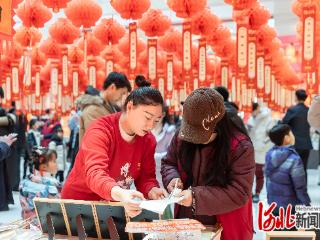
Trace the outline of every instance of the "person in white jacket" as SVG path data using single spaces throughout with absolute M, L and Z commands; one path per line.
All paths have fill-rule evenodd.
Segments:
M 269 130 L 273 127 L 274 123 L 272 117 L 271 110 L 266 107 L 262 107 L 257 103 L 252 103 L 252 116 L 248 119 L 247 126 L 248 132 L 254 147 L 255 152 L 256 172 L 255 170 L 256 183 L 255 192 L 253 195 L 253 202 L 256 203 L 259 201 L 259 196 L 264 184 L 264 173 L 265 156 L 267 151 L 271 148 L 272 144 L 268 136 Z
M 308 113 L 308 121 L 311 127 L 314 128 L 320 135 L 320 95 L 318 95 L 313 98 L 313 99 L 310 107 Z M 319 171 L 318 185 L 320 185 L 320 168 Z

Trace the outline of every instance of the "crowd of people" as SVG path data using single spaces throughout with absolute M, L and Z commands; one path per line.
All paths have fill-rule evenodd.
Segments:
M 258 203 L 265 180 L 266 184 L 268 203 L 277 202 L 277 207 L 273 213 L 277 216 L 280 207 L 311 204 L 307 189 L 307 172 L 309 153 L 312 148 L 310 136 L 310 125 L 320 131 L 320 98 L 315 96 L 310 109 L 304 104 L 308 96 L 304 90 L 296 90 L 297 105 L 289 108 L 283 119 L 274 119 L 271 111 L 262 103 L 253 102 L 251 116 L 245 121 L 240 117 L 238 105 L 229 101 L 229 91 L 221 86 L 213 88 L 200 88 L 192 92 L 183 103 L 182 116 L 171 115 L 160 92 L 156 89 L 142 76 L 136 76 L 136 87 L 133 91 L 125 74 L 112 72 L 107 77 L 101 90 L 88 86 L 85 93 L 75 101 L 76 110 L 72 112 L 68 124 L 71 135 L 65 136 L 59 117 L 48 110 L 44 116 L 33 116 L 28 123 L 24 116 L 18 116 L 11 110 L 0 109 L 0 211 L 8 211 L 8 205 L 13 203 L 12 190 L 19 191 L 23 218 L 35 217 L 32 198 L 41 197 L 86 200 L 102 200 L 122 202 L 128 215 L 133 218 L 142 212 L 138 201 L 145 199 L 160 199 L 166 197 L 177 185 L 182 191 L 177 195 L 184 199 L 175 206 L 174 217 L 179 218 L 189 218 L 196 219 L 207 225 L 212 225 L 218 222 L 223 226 L 223 239 L 252 239 L 254 234 L 252 214 L 252 203 Z M 20 156 L 24 159 L 23 180 L 19 177 Z M 0 100 L 4 97 L 0 90 Z

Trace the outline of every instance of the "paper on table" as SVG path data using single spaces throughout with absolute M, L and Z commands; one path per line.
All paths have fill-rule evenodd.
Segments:
M 168 205 L 182 201 L 185 198 L 183 197 L 170 197 L 172 198 L 167 198 L 159 200 L 147 200 L 141 201 L 140 206 L 143 210 L 144 209 L 160 214 L 163 214 L 164 211 Z

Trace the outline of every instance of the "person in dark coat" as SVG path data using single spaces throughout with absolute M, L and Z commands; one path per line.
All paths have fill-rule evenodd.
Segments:
M 10 160 L 12 156 L 13 149 L 11 149 L 10 153 L 6 157 L 5 159 L 0 162 L 0 210 L 7 210 L 8 208 L 8 203 L 13 204 L 14 202 L 12 194 L 12 182 L 10 182 L 10 178 L 9 177 L 11 173 L 11 167 Z M 14 127 L 16 120 L 15 115 L 7 112 L 2 106 L 2 100 L 4 97 L 4 92 L 1 86 L 0 88 L 0 137 L 2 136 L 6 136 L 11 133 L 14 132 Z
M 289 125 L 285 124 L 280 124 L 273 127 L 269 132 L 270 140 L 276 145 L 267 152 L 266 159 L 265 169 L 267 192 L 267 197 L 269 205 L 273 202 L 277 203 L 277 207 L 274 214 L 279 215 L 279 207 L 283 207 L 286 208 L 290 203 L 293 207 L 299 205 L 310 205 L 310 199 L 307 190 L 307 185 L 303 163 L 299 155 L 296 151 L 293 146 L 295 139 Z
M 243 121 L 239 116 L 238 113 L 239 107 L 234 102 L 230 102 L 229 99 L 229 92 L 227 88 L 223 86 L 216 86 L 214 89 L 222 96 L 224 100 L 224 104 L 226 109 L 226 113 L 229 118 L 240 128 L 242 129 L 242 131 L 247 133 L 247 130 Z
M 190 93 L 183 106 L 183 118 L 180 130 L 174 136 L 168 149 L 167 155 L 162 159 L 161 172 L 164 187 L 171 193 L 176 185 L 183 191 L 177 197 L 185 197 L 175 208 L 175 217 L 196 219 L 205 225 L 214 226 L 217 222 L 223 226 L 222 239 L 226 240 L 243 239 L 253 239 L 253 231 L 252 203 L 251 194 L 255 170 L 254 151 L 249 136 L 234 124 L 226 114 L 223 98 L 218 92 L 210 88 L 200 88 Z
M 9 187 L 8 178 L 6 170 L 6 164 L 5 160 L 10 154 L 10 146 L 17 140 L 16 135 L 11 134 L 7 136 L 1 136 L 0 139 L 0 211 L 5 211 L 9 210 L 8 205 L 9 203 L 13 203 L 12 193 L 10 188 Z
M 282 122 L 284 124 L 288 124 L 290 127 L 295 137 L 295 143 L 294 147 L 300 156 L 301 157 L 306 174 L 307 178 L 307 170 L 309 154 L 312 147 L 313 149 L 310 134 L 310 126 L 307 119 L 308 115 L 309 108 L 304 103 L 308 96 L 305 90 L 300 89 L 296 91 L 296 100 L 297 104 L 293 107 L 289 108 Z

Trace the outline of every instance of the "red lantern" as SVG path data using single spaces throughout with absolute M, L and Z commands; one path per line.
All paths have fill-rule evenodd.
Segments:
M 147 11 L 151 5 L 150 0 L 111 0 L 110 3 L 113 8 L 120 14 L 122 18 L 127 19 L 137 19 L 141 18 L 143 13 Z
M 33 46 L 40 41 L 42 36 L 38 29 L 37 29 L 33 27 L 29 28 L 22 26 L 16 32 L 14 37 L 14 41 L 15 41 L 22 45 L 21 46 L 25 47 L 29 47 Z
M 218 27 L 220 23 L 221 22 L 219 18 L 210 11 L 210 9 L 206 8 L 206 9 L 198 13 L 194 16 L 193 16 L 191 20 L 192 28 L 192 33 L 195 34 L 205 36 L 203 35 L 208 35 Z
M 41 51 L 45 53 L 48 58 L 60 58 L 61 54 L 61 45 L 55 40 L 51 38 L 46 39 L 48 40 L 43 41 L 40 47 Z
M 95 27 L 94 31 L 94 35 L 104 44 L 109 44 L 109 43 L 113 44 L 117 44 L 121 38 L 125 35 L 125 28 L 121 25 L 115 20 L 115 19 L 112 18 L 108 19 L 102 19 L 99 24 Z
M 96 1 L 92 0 L 74 0 L 70 2 L 69 2 L 66 9 L 64 10 L 66 15 L 76 27 L 80 27 L 82 26 L 85 28 L 89 28 L 95 25 L 95 24 L 102 15 L 102 9 L 101 7 Z
M 166 51 L 170 53 L 182 53 L 182 33 L 175 29 L 176 28 L 170 28 L 166 33 L 166 34 L 158 39 L 159 45 L 162 48 Z
M 139 27 L 144 31 L 146 36 L 151 37 L 161 36 L 165 34 L 166 31 L 170 28 L 171 24 L 171 22 L 169 18 L 163 14 L 161 10 L 149 9 L 143 16 L 141 20 L 139 20 Z
M 207 4 L 207 0 L 167 0 L 168 7 L 175 12 L 177 17 L 185 18 L 189 18 L 193 16 L 204 9 L 205 8 Z
M 68 2 L 71 0 L 42 0 L 45 6 L 46 5 L 48 7 L 53 9 L 53 12 L 57 13 L 61 9 L 66 7 Z
M 49 31 L 50 34 L 53 39 L 57 40 L 58 43 L 63 44 L 72 44 L 80 35 L 80 30 L 71 23 L 71 21 L 65 18 L 59 18 L 54 24 L 50 26 Z
M 121 52 L 126 55 L 129 55 L 130 51 L 129 39 L 129 35 L 127 33 L 119 42 L 118 47 Z M 137 54 L 139 54 L 146 48 L 146 44 L 140 39 L 138 37 L 137 42 Z
M 22 20 L 24 26 L 28 27 L 32 27 L 40 28 L 44 27 L 44 24 L 50 20 L 52 16 L 51 12 L 48 8 L 44 6 L 41 0 L 25 0 L 18 8 L 16 11 L 17 16 Z
M 87 54 L 90 55 L 96 56 L 100 54 L 100 53 L 103 49 L 103 45 L 101 43 L 92 33 L 88 33 L 87 36 L 87 40 L 86 38 L 87 44 Z M 84 43 L 83 39 L 81 39 L 78 45 L 81 49 L 84 49 Z
M 261 26 L 268 23 L 269 18 L 270 20 L 271 15 L 270 11 L 259 3 L 258 2 L 255 6 L 250 9 L 249 16 L 249 27 L 252 29 L 257 29 Z

